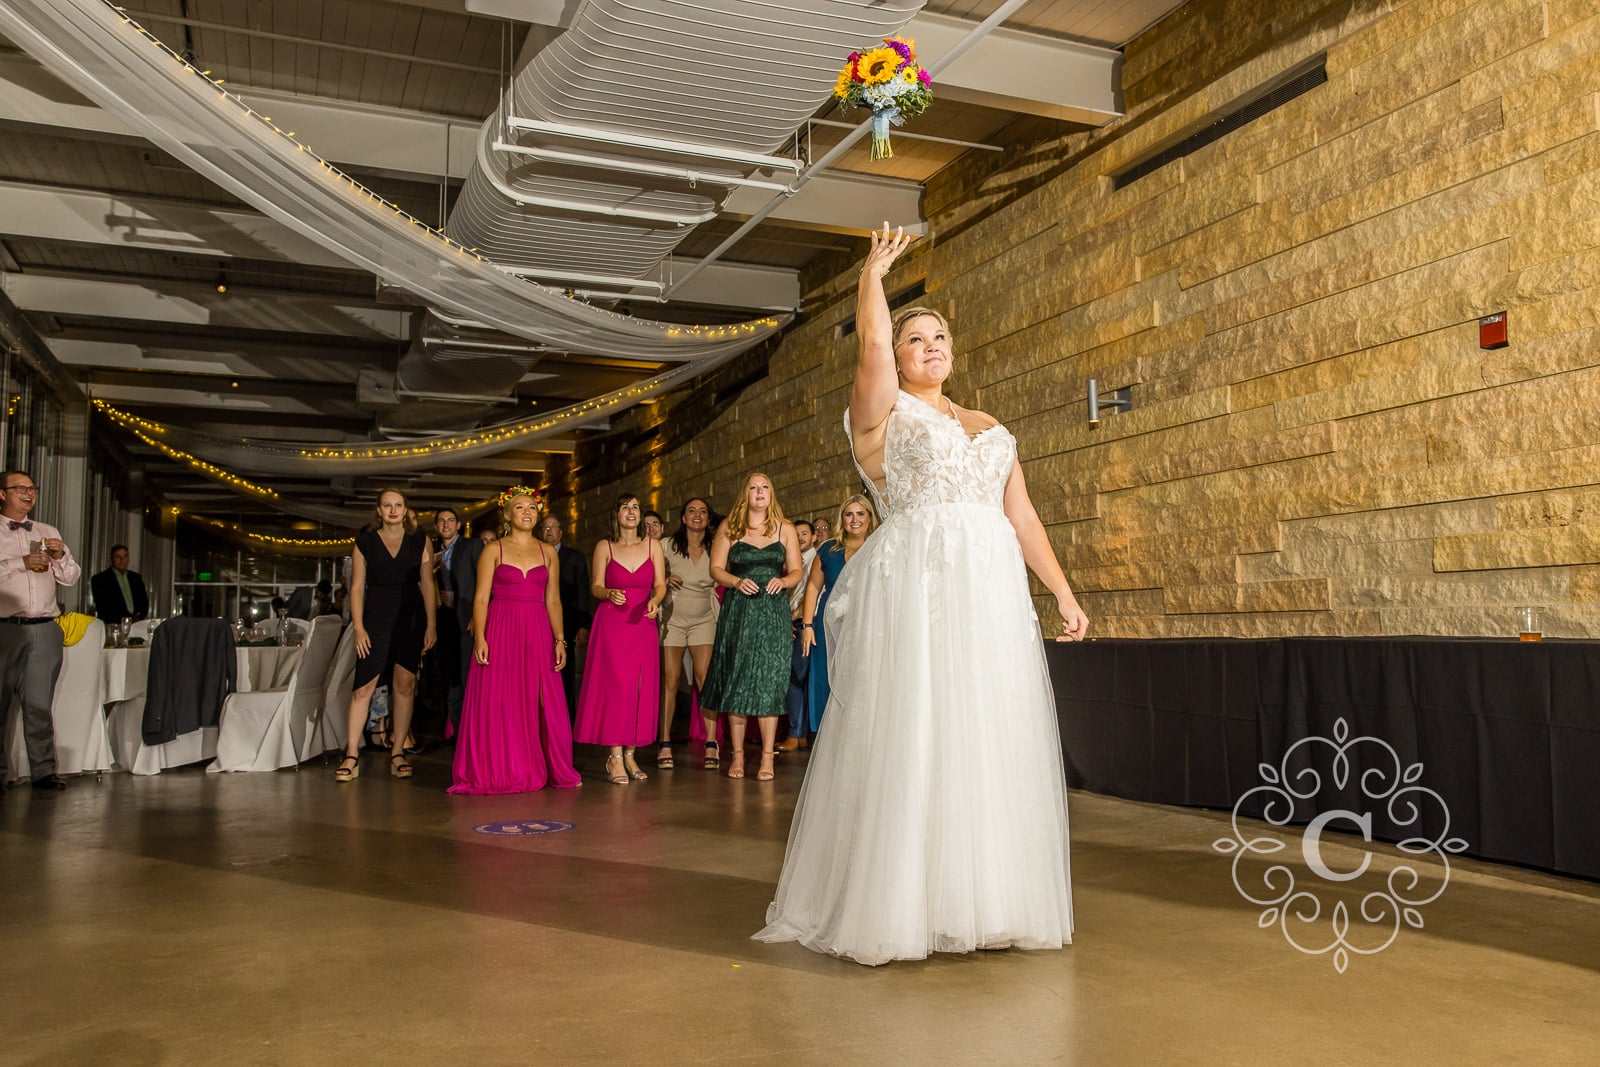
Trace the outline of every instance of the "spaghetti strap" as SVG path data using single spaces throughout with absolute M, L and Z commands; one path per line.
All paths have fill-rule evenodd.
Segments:
M 612 543 L 608 538 L 605 542 L 608 554 L 608 561 L 614 559 L 614 555 Z

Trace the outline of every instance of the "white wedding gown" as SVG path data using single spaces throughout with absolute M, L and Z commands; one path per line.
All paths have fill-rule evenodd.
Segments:
M 1065 785 L 1054 702 L 1019 543 L 1001 505 L 1016 451 L 1015 439 L 1000 425 L 969 439 L 959 422 L 902 391 L 889 418 L 884 457 L 886 487 L 877 497 L 883 523 L 845 567 L 832 592 L 826 618 L 832 691 L 795 812 L 780 882 L 758 941 L 788 941 L 869 964 L 988 948 L 1058 948 L 1071 941 L 1072 919 Z

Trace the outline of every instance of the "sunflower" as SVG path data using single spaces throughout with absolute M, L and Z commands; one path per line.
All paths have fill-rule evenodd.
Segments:
M 860 60 L 858 69 L 862 83 L 868 86 L 887 83 L 893 79 L 902 61 L 901 55 L 892 48 L 884 47 L 871 50 L 863 54 Z

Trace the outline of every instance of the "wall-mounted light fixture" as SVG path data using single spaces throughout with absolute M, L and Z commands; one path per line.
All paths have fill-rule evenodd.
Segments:
M 1088 379 L 1088 421 L 1090 426 L 1098 426 L 1102 413 L 1111 414 L 1132 409 L 1131 387 L 1125 386 L 1102 396 L 1096 379 Z

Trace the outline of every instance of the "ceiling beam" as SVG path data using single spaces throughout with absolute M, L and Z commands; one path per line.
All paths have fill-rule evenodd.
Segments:
M 13 236 L 197 255 L 220 259 L 237 257 L 348 269 L 351 264 L 321 246 L 260 213 L 246 209 L 200 205 L 188 202 L 13 182 L 0 182 L 0 233 Z
M 218 293 L 214 285 L 169 279 L 74 275 L 69 273 L 31 270 L 25 274 L 0 273 L 0 286 L 22 310 L 75 315 L 92 308 L 97 317 L 204 327 L 264 328 L 313 334 L 396 341 L 408 337 L 410 312 L 391 307 L 319 294 L 276 291 L 230 283 L 227 293 Z
M 922 215 L 922 189 L 921 183 L 829 171 L 815 176 L 767 216 L 767 220 L 827 233 L 861 236 L 882 225 L 884 219 L 906 220 L 907 232 L 926 234 L 927 227 Z M 734 191 L 724 204 L 723 213 L 742 220 L 756 213 L 773 198 L 769 191 L 743 187 Z
M 939 96 L 958 101 L 1100 127 L 1121 116 L 1120 79 L 1121 54 L 1117 51 L 1002 26 L 994 29 L 939 74 L 936 91 Z M 979 24 L 975 22 L 922 11 L 902 32 L 917 41 L 918 61 L 926 66 L 936 62 Z

